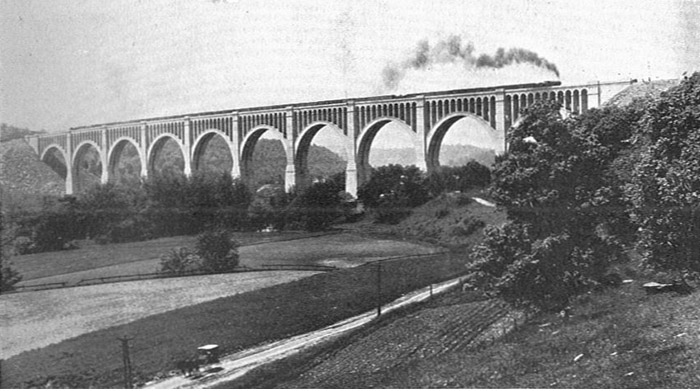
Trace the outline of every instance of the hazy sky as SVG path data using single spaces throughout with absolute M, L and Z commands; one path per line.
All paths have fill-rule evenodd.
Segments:
M 401 93 L 529 81 L 556 80 L 557 76 L 549 70 L 528 65 L 479 70 L 454 62 L 436 63 L 424 69 L 407 69 L 396 90 L 389 90 L 382 82 L 382 72 L 388 64 L 403 65 L 423 39 L 433 46 L 453 35 L 473 44 L 475 54 L 494 54 L 498 47 L 528 49 L 557 66 L 563 83 L 636 78 L 677 78 L 684 72 L 700 69 L 700 1 L 692 1 L 450 1 L 324 1 L 88 0 L 0 0 L 0 122 L 36 129 L 63 131 L 73 126 L 200 111 L 360 96 L 391 92 Z

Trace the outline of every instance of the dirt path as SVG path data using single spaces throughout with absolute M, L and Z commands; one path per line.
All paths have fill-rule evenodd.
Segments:
M 208 388 L 217 386 L 231 381 L 262 365 L 290 356 L 317 344 L 331 340 L 351 331 L 359 328 L 376 318 L 376 311 L 369 311 L 359 315 L 318 330 L 233 354 L 222 359 L 220 366 L 222 370 L 194 380 L 181 376 L 177 376 L 148 384 L 144 388 L 164 389 L 183 388 Z M 410 304 L 425 300 L 430 297 L 431 288 L 427 287 L 407 294 L 382 308 L 382 312 L 387 313 Z M 459 279 L 455 279 L 432 286 L 433 293 L 440 293 L 459 284 Z

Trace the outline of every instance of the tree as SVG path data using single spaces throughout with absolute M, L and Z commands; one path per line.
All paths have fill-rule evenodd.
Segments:
M 3 224 L 6 224 L 4 213 L 5 213 L 0 203 L 0 230 L 2 230 L 2 235 L 0 235 L 0 240 L 2 240 L 0 248 L 0 292 L 7 292 L 13 290 L 15 285 L 22 280 L 22 276 L 15 270 L 11 266 L 7 252 L 10 247 L 10 238 L 5 235 L 6 226 Z
M 464 165 L 456 167 L 443 166 L 439 167 L 429 175 L 426 181 L 426 186 L 428 190 L 433 197 L 445 192 L 456 191 L 464 192 L 474 188 L 487 186 L 490 182 L 491 178 L 491 173 L 490 169 L 474 160 L 470 160 Z
M 643 119 L 643 127 L 638 142 L 641 146 L 641 158 L 634 168 L 631 184 L 627 187 L 627 194 L 633 205 L 632 210 L 634 221 L 639 225 L 638 244 L 645 265 L 657 270 L 667 270 L 679 274 L 682 278 L 699 275 L 700 269 L 700 214 L 700 73 L 696 73 L 682 81 L 680 85 L 664 93 L 650 105 Z
M 344 173 L 340 173 L 327 180 L 314 183 L 299 194 L 292 202 L 287 210 L 287 222 L 295 221 L 301 224 L 307 231 L 318 231 L 326 229 L 337 219 L 345 215 L 347 211 L 345 207 L 344 199 L 343 195 L 345 187 L 345 177 Z
M 621 255 L 621 249 L 615 236 L 605 226 L 608 213 L 622 213 L 623 209 L 619 190 L 620 186 L 608 173 L 610 165 L 624 148 L 624 135 L 615 135 L 608 131 L 610 113 L 593 112 L 565 120 L 559 116 L 559 105 L 555 102 L 541 102 L 528 109 L 520 125 L 512 129 L 508 139 L 510 148 L 505 156 L 498 158 L 493 173 L 492 194 L 499 204 L 505 207 L 511 222 L 502 228 L 487 230 L 487 240 L 475 250 L 476 262 L 474 266 L 479 282 L 490 291 L 516 304 L 531 305 L 550 310 L 559 309 L 567 305 L 570 298 L 598 284 L 607 270 L 607 266 Z
M 370 179 L 358 189 L 358 198 L 368 207 L 373 209 L 377 214 L 377 222 L 388 223 L 396 223 L 409 214 L 410 210 L 426 202 L 429 198 L 429 194 L 425 185 L 425 175 L 415 166 L 404 166 L 392 164 L 373 169 Z

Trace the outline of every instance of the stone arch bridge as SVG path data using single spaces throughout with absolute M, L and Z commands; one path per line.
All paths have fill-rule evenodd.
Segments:
M 396 123 L 408 130 L 412 136 L 419 168 L 429 172 L 438 167 L 440 146 L 447 131 L 460 119 L 470 118 L 485 130 L 496 133 L 502 141 L 508 129 L 518 120 L 521 110 L 540 100 L 557 100 L 569 112 L 580 113 L 600 105 L 633 82 L 595 83 L 563 87 L 560 82 L 548 82 L 432 92 L 418 94 L 382 96 L 217 111 L 78 127 L 67 132 L 28 137 L 28 142 L 45 163 L 50 153 L 58 153 L 65 161 L 65 170 L 60 170 L 64 176 L 67 195 L 75 192 L 80 158 L 91 146 L 99 153 L 102 167 L 101 182 L 106 184 L 114 173 L 114 168 L 124 147 L 131 143 L 138 151 L 142 178 L 153 174 L 155 159 L 167 140 L 174 140 L 182 152 L 185 176 L 197 170 L 208 143 L 214 137 L 221 137 L 229 147 L 232 163 L 231 176 L 246 179 L 250 174 L 250 164 L 256 143 L 266 131 L 277 133 L 284 146 L 286 157 L 285 188 L 289 188 L 306 180 L 308 150 L 315 135 L 323 128 L 332 129 L 343 141 L 347 157 L 346 176 L 346 190 L 353 195 L 369 175 L 369 152 L 375 135 L 387 124 Z M 504 141 L 492 147 L 500 154 L 507 148 Z

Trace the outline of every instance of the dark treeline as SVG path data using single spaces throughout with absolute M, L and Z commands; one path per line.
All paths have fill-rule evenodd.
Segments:
M 224 173 L 201 172 L 190 177 L 174 174 L 155 176 L 141 183 L 124 186 L 109 184 L 95 186 L 77 195 L 58 198 L 46 198 L 42 207 L 34 212 L 21 211 L 8 218 L 14 239 L 13 244 L 15 254 L 53 251 L 75 248 L 78 240 L 91 239 L 98 243 L 115 243 L 146 240 L 161 237 L 198 234 L 208 230 L 221 229 L 240 231 L 299 229 L 314 231 L 326 229 L 334 222 L 356 216 L 356 200 L 345 191 L 345 174 L 340 172 L 329 178 L 318 180 L 303 190 L 286 193 L 281 186 L 267 185 L 254 194 L 241 182 Z M 463 190 L 487 184 L 490 179 L 490 170 L 474 161 L 462 167 L 444 167 L 427 176 L 415 167 L 393 165 L 381 167 L 373 171 L 372 179 L 359 188 L 359 199 L 370 209 L 377 212 L 378 221 L 393 223 L 408 215 L 410 209 L 445 191 Z

